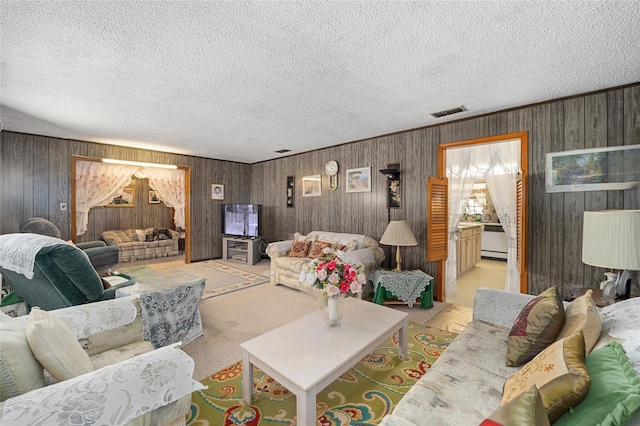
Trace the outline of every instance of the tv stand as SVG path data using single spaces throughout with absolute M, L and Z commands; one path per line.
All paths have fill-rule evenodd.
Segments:
M 262 243 L 262 237 L 223 237 L 223 260 L 235 261 L 244 263 L 250 265 L 256 264 L 261 258 L 260 247 Z

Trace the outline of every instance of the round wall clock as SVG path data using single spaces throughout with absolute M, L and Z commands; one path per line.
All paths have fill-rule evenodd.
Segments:
M 335 160 L 331 160 L 326 163 L 325 167 L 325 171 L 329 178 L 329 186 L 330 190 L 335 190 L 337 187 L 337 175 L 339 168 L 338 164 Z

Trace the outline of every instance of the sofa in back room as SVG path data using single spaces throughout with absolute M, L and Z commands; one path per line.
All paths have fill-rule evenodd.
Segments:
M 299 279 L 301 271 L 305 271 L 312 258 L 318 257 L 312 254 L 316 242 L 330 243 L 329 247 L 344 249 L 348 262 L 355 263 L 362 263 L 365 268 L 365 274 L 368 280 L 371 273 L 379 267 L 384 258 L 384 252 L 374 238 L 360 234 L 354 234 L 319 231 L 313 231 L 306 235 L 294 234 L 294 240 L 289 240 L 270 243 L 267 248 L 267 253 L 271 259 L 270 281 L 272 285 L 283 285 L 300 290 L 302 289 Z M 308 242 L 305 253 L 298 253 L 296 258 L 291 252 L 294 242 Z M 372 288 L 367 288 L 362 290 L 366 299 L 372 292 Z
M 147 228 L 145 229 L 110 230 L 102 233 L 101 238 L 105 241 L 108 246 L 117 246 L 119 249 L 119 262 L 127 262 L 137 260 L 179 255 L 179 245 L 180 233 L 170 229 L 164 228 Z
M 570 303 L 557 301 L 558 306 L 563 306 L 562 315 L 552 315 L 540 299 L 547 291 L 536 297 L 481 287 L 474 298 L 473 319 L 420 379 L 403 397 L 391 413 L 382 420 L 380 426 L 521 425 L 640 425 L 640 298 L 633 298 L 610 305 L 598 311 L 591 299 L 591 292 Z M 522 338 L 527 332 L 531 338 L 535 328 L 550 342 L 525 352 Z M 520 365 L 508 366 L 514 360 Z

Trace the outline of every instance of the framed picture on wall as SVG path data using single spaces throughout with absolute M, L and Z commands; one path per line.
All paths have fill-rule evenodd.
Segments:
M 150 204 L 160 204 L 161 202 L 161 201 L 158 197 L 155 190 L 149 190 L 148 199 Z
M 286 203 L 287 207 L 294 207 L 295 193 L 295 176 L 288 176 L 287 178 L 286 191 L 287 201 Z
M 371 192 L 371 167 L 360 168 L 350 169 L 346 170 L 346 193 L 359 192 Z
M 305 176 L 302 179 L 303 197 L 310 197 L 321 196 L 321 174 Z
M 130 186 L 122 189 L 122 191 L 115 197 L 112 200 L 106 207 L 135 207 L 135 187 Z
M 224 185 L 220 184 L 212 184 L 212 194 L 211 199 L 214 200 L 224 200 Z

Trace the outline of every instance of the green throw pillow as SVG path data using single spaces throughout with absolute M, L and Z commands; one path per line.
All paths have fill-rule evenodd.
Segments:
M 596 350 L 586 357 L 585 362 L 592 381 L 590 390 L 585 399 L 578 405 L 558 419 L 554 426 L 560 426 L 577 425 L 582 426 L 597 425 L 602 426 L 626 424 L 640 408 L 640 377 L 630 363 L 624 349 L 619 343 L 615 341 L 604 347 Z

